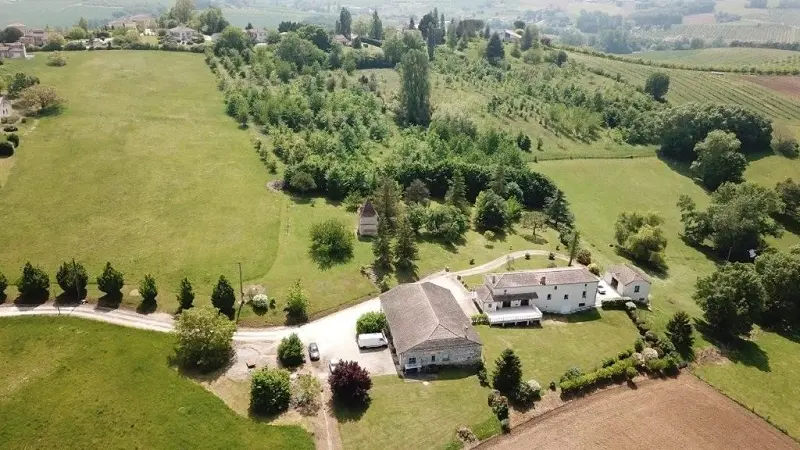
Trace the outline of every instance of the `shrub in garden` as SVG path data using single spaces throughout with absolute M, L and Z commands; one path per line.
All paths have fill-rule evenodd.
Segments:
M 18 149 L 20 140 L 19 137 L 16 133 L 12 133 L 8 135 L 7 134 L 6 139 L 7 141 L 12 143 L 13 144 L 16 149 L 17 147 Z
M 534 397 L 536 401 L 537 400 L 541 398 L 541 391 L 542 389 L 540 383 L 535 380 L 532 379 L 527 381 L 527 384 L 534 393 Z
M 528 383 L 522 382 L 517 387 L 514 392 L 514 400 L 517 404 L 525 406 L 531 406 L 537 398 L 536 394 Z
M 512 349 L 506 348 L 501 354 L 495 362 L 495 368 L 492 377 L 492 387 L 504 394 L 513 394 L 515 390 L 519 385 L 522 377 L 522 369 L 521 362 L 519 358 Z
M 16 285 L 19 292 L 22 297 L 36 297 L 46 295 L 50 285 L 50 279 L 46 272 L 38 266 L 33 266 L 30 262 L 26 262 L 21 276 L 17 281 Z
M 637 369 L 633 366 L 630 366 L 626 368 L 626 375 L 627 379 L 631 380 L 636 377 L 638 373 Z
M 487 314 L 485 313 L 481 313 L 477 314 L 473 314 L 471 317 L 471 321 L 473 325 L 488 325 L 489 323 L 489 319 Z
M 639 353 L 641 353 L 643 351 L 644 347 L 644 342 L 641 338 L 637 338 L 635 341 L 634 346 L 635 351 Z
M 193 304 L 194 297 L 195 297 L 191 283 L 187 278 L 182 278 L 179 289 L 179 294 L 177 295 L 177 299 L 180 306 L 181 310 L 188 309 L 192 308 Z
M 679 374 L 679 363 L 677 359 L 673 356 L 668 356 L 662 359 L 663 363 L 664 361 L 663 373 L 673 376 Z
M 510 422 L 508 418 L 500 420 L 501 429 L 504 433 L 508 433 L 511 431 Z
M 386 317 L 384 313 L 375 311 L 371 311 L 361 315 L 357 321 L 356 326 L 356 330 L 357 334 L 374 333 L 381 333 L 387 326 Z
M 343 361 L 332 374 L 328 378 L 334 401 L 353 407 L 364 406 L 369 403 L 369 390 L 372 386 L 372 382 L 368 372 L 355 361 Z
M 646 362 L 647 362 L 653 359 L 658 359 L 659 356 L 657 350 L 656 350 L 652 348 L 646 348 L 642 351 L 642 355 L 645 361 Z
M 63 262 L 56 274 L 56 279 L 58 284 L 64 292 L 71 295 L 74 294 L 84 296 L 86 292 L 86 287 L 88 283 L 88 275 L 83 265 L 74 261 L 70 262 Z
M 665 355 L 671 355 L 676 353 L 676 348 L 672 342 L 665 336 L 661 336 L 656 343 L 656 347 Z
M 654 374 L 660 374 L 665 370 L 666 364 L 664 359 L 653 358 L 655 359 L 647 359 L 645 364 L 648 371 Z
M 580 369 L 576 367 L 572 367 L 567 370 L 560 378 L 560 382 L 568 381 L 569 380 L 573 380 L 582 376 L 584 374 L 583 373 Z
M 304 362 L 304 349 L 303 344 L 296 333 L 293 333 L 282 339 L 278 347 L 278 357 L 281 364 L 286 367 L 296 367 Z
M 253 309 L 263 311 L 269 309 L 269 297 L 265 294 L 257 294 L 252 298 L 251 303 Z
M 312 415 L 316 413 L 320 406 L 320 399 L 322 389 L 319 380 L 316 376 L 309 374 L 302 374 L 298 376 L 292 390 L 292 405 L 297 408 L 305 415 Z
M 233 320 L 235 313 L 235 293 L 230 283 L 223 274 L 219 279 L 212 292 L 211 301 L 214 307 L 220 312 L 226 316 L 231 320 Z
M 209 372 L 222 367 L 229 362 L 233 354 L 232 340 L 235 329 L 235 325 L 211 306 L 204 306 L 183 310 L 178 317 L 176 324 L 176 335 L 177 339 L 176 352 L 176 359 L 183 368 L 196 369 L 202 372 Z
M 0 141 L 0 157 L 9 157 L 13 155 L 14 153 L 14 144 L 8 141 Z
M 595 275 L 599 277 L 601 270 L 599 265 L 595 263 L 590 263 L 587 268 L 590 272 Z M 605 305 L 606 304 L 602 305 L 605 306 Z
M 579 264 L 586 266 L 590 265 L 592 261 L 592 257 L 591 253 L 588 249 L 582 248 L 577 252 L 576 259 Z
M 689 315 L 683 311 L 677 311 L 667 323 L 666 330 L 667 335 L 676 348 L 685 351 L 691 348 L 693 343 L 692 331 L 693 331 Z
M 484 386 L 488 385 L 487 378 L 487 373 L 484 362 L 481 358 L 478 363 L 477 368 L 477 377 L 481 385 Z
M 631 360 L 636 367 L 640 368 L 644 367 L 645 361 L 645 359 L 642 353 L 637 352 L 632 354 L 631 356 Z
M 307 313 L 308 303 L 308 298 L 302 287 L 300 280 L 298 279 L 291 286 L 287 295 L 287 300 L 284 309 L 286 313 L 288 321 L 295 322 L 305 322 L 308 318 Z
M 107 262 L 106 266 L 100 276 L 98 276 L 97 280 L 98 289 L 103 292 L 110 295 L 117 294 L 120 292 L 124 284 L 123 274 L 112 267 L 111 263 Z
M 5 291 L 8 285 L 8 283 L 7 279 L 4 274 L 0 272 L 0 300 L 1 300 L 5 299 L 6 293 L 5 295 Z
M 147 274 L 139 284 L 139 293 L 142 297 L 143 301 L 143 304 L 150 305 L 156 305 L 156 298 L 158 294 L 157 287 L 156 283 L 154 279 L 151 275 Z
M 508 401 L 507 397 L 502 395 L 497 391 L 495 390 L 490 393 L 489 400 L 489 405 L 497 418 L 501 421 L 509 417 Z
M 253 413 L 269 415 L 279 413 L 289 408 L 291 397 L 291 389 L 290 376 L 289 372 L 284 369 L 271 369 L 266 367 L 254 372 L 251 383 L 251 395 L 250 408 Z
M 659 339 L 655 332 L 649 330 L 645 332 L 644 337 L 645 341 L 650 343 L 654 343 L 658 342 Z
M 633 354 L 633 350 L 629 349 L 626 349 L 618 353 L 618 359 L 621 360 L 625 359 L 629 357 Z

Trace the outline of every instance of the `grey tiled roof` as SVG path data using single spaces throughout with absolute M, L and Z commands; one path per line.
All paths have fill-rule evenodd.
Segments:
M 377 212 L 374 207 L 371 201 L 367 200 L 361 208 L 359 213 L 359 217 L 373 217 L 377 216 Z
M 612 274 L 624 285 L 629 284 L 634 281 L 644 281 L 650 284 L 650 277 L 637 267 L 626 264 L 619 264 L 608 269 L 608 272 Z
M 465 314 L 449 290 L 429 282 L 422 283 L 403 284 L 381 295 L 381 306 L 386 316 L 394 346 L 399 354 L 412 349 L 441 349 L 469 345 L 480 345 L 481 341 L 470 320 Z
M 489 287 L 495 289 L 501 289 L 528 286 L 543 285 L 553 285 L 586 283 L 599 281 L 598 278 L 583 266 L 577 267 L 545 269 L 504 273 L 488 274 L 484 276 L 485 284 Z

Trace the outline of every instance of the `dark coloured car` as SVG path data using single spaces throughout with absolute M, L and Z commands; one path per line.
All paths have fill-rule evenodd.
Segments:
M 319 350 L 317 344 L 313 342 L 309 344 L 308 349 L 309 356 L 310 360 L 315 361 L 319 360 L 320 359 L 320 355 Z

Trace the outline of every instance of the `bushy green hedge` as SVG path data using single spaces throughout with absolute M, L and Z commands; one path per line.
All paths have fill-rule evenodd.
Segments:
M 618 361 L 611 365 L 583 375 L 562 381 L 559 385 L 563 395 L 573 395 L 585 392 L 595 388 L 607 385 L 616 382 L 624 382 L 628 377 L 628 373 L 627 369 L 632 366 L 632 362 L 629 358 L 624 360 Z
M 471 321 L 473 325 L 488 325 L 489 323 L 489 319 L 487 314 L 485 313 L 478 313 L 480 314 L 475 314 L 471 316 Z
M 367 312 L 360 316 L 357 321 L 356 328 L 357 334 L 376 333 L 380 333 L 387 327 L 387 323 L 385 314 L 381 312 Z

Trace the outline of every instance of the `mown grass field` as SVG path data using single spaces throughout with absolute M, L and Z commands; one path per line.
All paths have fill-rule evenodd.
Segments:
M 524 380 L 535 379 L 545 388 L 552 381 L 557 381 L 565 371 L 572 367 L 577 367 L 587 372 L 601 364 L 603 358 L 615 356 L 621 351 L 632 347 L 639 333 L 625 313 L 621 311 L 593 311 L 567 316 L 562 320 L 548 320 L 539 328 L 498 327 L 480 326 L 478 330 L 484 345 L 484 355 L 488 373 L 492 372 L 496 359 L 505 348 L 512 348 L 522 361 Z
M 663 68 L 613 60 L 576 53 L 570 53 L 570 58 L 592 68 L 600 68 L 612 75 L 620 74 L 623 80 L 637 86 L 643 86 L 647 77 L 653 72 L 660 71 L 667 73 L 670 78 L 670 86 L 666 98 L 670 103 L 677 104 L 692 102 L 706 102 L 720 104 L 736 104 L 762 114 L 774 121 L 773 127 L 781 132 L 796 135 L 800 132 L 800 103 L 796 99 L 750 81 L 746 77 L 731 73 L 719 73 Z
M 462 425 L 469 426 L 482 440 L 500 432 L 500 425 L 487 404 L 488 388 L 480 386 L 477 376 L 455 372 L 443 372 L 426 384 L 421 381 L 400 379 L 394 376 L 382 376 L 373 378 L 373 386 L 370 392 L 371 402 L 368 409 L 362 415 L 346 411 L 338 411 L 337 415 L 344 448 L 349 450 L 368 449 L 406 449 L 410 446 L 421 449 L 441 449 L 454 439 L 456 429 Z
M 237 415 L 217 397 L 169 366 L 168 359 L 173 352 L 174 338 L 170 335 L 136 330 L 66 317 L 33 318 L 4 318 L 0 330 L 0 358 L 3 362 L 0 372 L 0 438 L 3 448 L 91 448 L 122 449 L 137 448 L 160 449 L 190 448 L 197 449 L 242 448 L 262 448 L 266 443 L 273 449 L 314 449 L 313 440 L 302 428 L 294 426 L 273 426 Z
M 633 36 L 654 39 L 674 39 L 685 38 L 690 39 L 698 37 L 710 42 L 721 37 L 726 43 L 734 40 L 762 42 L 794 42 L 798 40 L 798 30 L 790 25 L 775 23 L 736 22 L 732 23 L 690 24 L 675 25 L 667 29 L 634 30 Z

